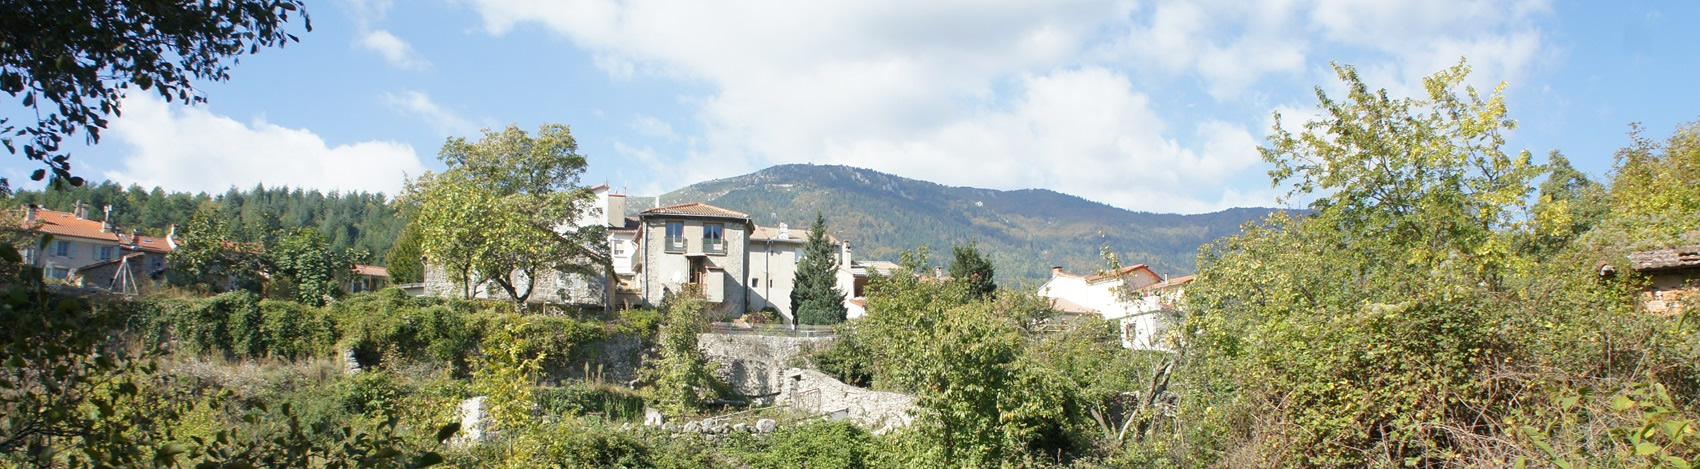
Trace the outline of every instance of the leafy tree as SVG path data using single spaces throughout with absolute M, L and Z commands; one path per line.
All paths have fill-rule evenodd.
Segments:
M 587 210 L 595 195 L 587 188 L 577 185 L 587 163 L 565 125 L 551 124 L 542 126 L 535 138 L 512 125 L 501 131 L 486 130 L 482 140 L 470 143 L 464 138 L 450 138 L 438 156 L 449 168 L 441 174 L 427 174 L 412 184 L 410 198 L 418 202 L 421 250 L 429 259 L 456 274 L 469 297 L 472 285 L 493 281 L 519 307 L 533 294 L 537 279 L 550 272 L 586 276 L 604 275 L 611 267 L 605 226 L 575 226 L 575 216 Z
M 956 282 L 966 282 L 968 291 L 978 298 L 983 298 L 992 294 L 997 289 L 994 280 L 994 268 L 990 261 L 981 255 L 976 243 L 970 242 L 967 246 L 953 246 L 955 258 L 950 269 L 950 274 Z
M 837 288 L 837 276 L 839 264 L 838 251 L 826 233 L 824 217 L 818 212 L 804 247 L 804 257 L 799 264 L 794 277 L 791 298 L 791 309 L 799 323 L 813 325 L 835 324 L 844 321 L 848 311 L 844 304 L 844 293 Z
M 1553 151 L 1549 156 L 1545 169 L 1547 174 L 1546 179 L 1539 187 L 1536 203 L 1531 210 L 1533 217 L 1531 231 L 1525 241 L 1525 248 L 1532 254 L 1550 254 L 1563 248 L 1575 237 L 1587 232 L 1605 218 L 1609 209 L 1606 188 L 1575 169 L 1561 153 Z
M 644 375 L 652 384 L 652 399 L 660 407 L 670 412 L 687 412 L 699 409 L 703 401 L 716 396 L 722 386 L 713 375 L 713 364 L 707 362 L 697 343 L 697 336 L 707 329 L 707 318 L 704 314 L 705 304 L 699 293 L 688 292 L 669 295 L 663 306 L 664 316 L 657 340 L 659 358 L 648 365 Z
M 423 281 L 424 266 L 421 257 L 421 248 L 420 229 L 417 224 L 410 223 L 402 232 L 386 256 L 386 266 L 392 283 L 410 283 Z
M 1030 354 L 1029 344 L 1036 339 L 1024 327 L 1030 318 L 1046 316 L 1049 309 L 1044 302 L 1028 295 L 1010 294 L 977 299 L 962 282 L 939 282 L 921 278 L 915 270 L 906 266 L 885 277 L 870 279 L 868 302 L 871 315 L 838 327 L 842 335 L 838 342 L 855 349 L 843 354 L 867 356 L 875 387 L 917 394 L 918 440 L 923 443 L 908 463 L 923 466 L 981 467 L 1041 454 L 1053 459 L 1061 452 L 1072 458 L 1082 446 L 1078 431 L 1087 420 L 1070 388 L 1074 383 Z M 905 265 L 925 265 L 924 253 L 905 254 Z
M 267 270 L 262 248 L 256 244 L 237 241 L 231 227 L 224 222 L 223 216 L 214 210 L 203 210 L 196 212 L 179 236 L 179 246 L 167 256 L 174 283 L 210 287 L 217 291 L 227 286 L 243 288 L 256 287 L 261 280 L 260 273 Z
M 307 31 L 312 27 L 300 0 L 208 2 L 159 2 L 136 0 L 4 2 L 0 11 L 0 88 L 38 116 L 35 123 L 23 123 L 0 117 L 0 142 L 14 155 L 20 146 L 28 159 L 44 162 L 48 168 L 34 172 L 31 179 L 40 180 L 48 173 L 79 186 L 83 180 L 70 174 L 69 155 L 59 154 L 62 139 L 81 130 L 95 143 L 111 116 L 115 116 L 130 85 L 157 92 L 162 98 L 192 103 L 207 101 L 194 88 L 195 80 L 228 81 L 230 68 L 240 55 L 299 40 L 284 27 L 292 12 L 300 12 Z M 8 188 L 0 178 L 0 189 Z
M 266 251 L 274 278 L 280 277 L 288 280 L 293 287 L 296 301 L 313 306 L 322 306 L 326 300 L 340 293 L 340 282 L 348 278 L 354 264 L 352 252 L 344 251 L 339 252 L 332 249 L 327 238 L 315 228 L 308 227 L 294 229 L 290 234 L 275 241 Z
M 1653 239 L 1667 242 L 1674 235 L 1700 229 L 1700 187 L 1695 186 L 1694 181 L 1700 181 L 1700 121 L 1682 124 L 1670 137 L 1661 142 L 1644 137 L 1639 126 L 1631 126 L 1631 145 L 1617 152 L 1616 178 L 1612 183 L 1610 209 L 1621 219 L 1643 226 L 1642 232 L 1630 234 L 1635 242 Z

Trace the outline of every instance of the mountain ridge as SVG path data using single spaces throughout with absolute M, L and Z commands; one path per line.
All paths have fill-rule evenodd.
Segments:
M 1126 264 L 1147 264 L 1162 274 L 1185 275 L 1194 272 L 1197 247 L 1223 235 L 1237 233 L 1243 223 L 1257 220 L 1279 209 L 1255 207 L 1235 208 L 1204 214 L 1168 214 L 1132 211 L 1048 189 L 1001 190 L 947 185 L 897 176 L 868 169 L 835 165 L 790 164 L 775 166 L 744 175 L 700 182 L 654 197 L 628 197 L 627 212 L 631 215 L 659 205 L 701 202 L 749 214 L 757 225 L 772 226 L 782 223 L 804 227 L 817 211 L 825 215 L 830 233 L 850 242 L 857 259 L 895 260 L 901 251 L 930 245 L 933 265 L 949 265 L 951 246 L 975 241 L 996 266 L 999 283 L 1010 286 L 1023 282 L 1043 282 L 1053 265 L 1075 272 L 1093 272 L 1107 267 L 1100 250 L 1107 245 Z

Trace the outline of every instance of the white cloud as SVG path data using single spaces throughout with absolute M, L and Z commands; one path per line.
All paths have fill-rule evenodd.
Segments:
M 103 173 L 107 179 L 149 187 L 158 186 L 179 191 L 221 192 L 233 186 L 245 189 L 255 184 L 349 191 L 378 191 L 394 195 L 402 186 L 404 174 L 419 175 L 425 168 L 410 145 L 385 141 L 370 141 L 332 146 L 310 130 L 285 128 L 259 120 L 246 124 L 211 112 L 204 107 L 188 107 L 168 104 L 150 94 L 136 93 L 123 101 L 124 117 L 114 120 L 107 134 L 128 149 L 122 155 L 122 169 Z
M 411 45 L 386 30 L 378 29 L 365 32 L 355 41 L 357 46 L 377 53 L 393 66 L 405 70 L 422 70 L 430 68 L 431 63 L 418 55 Z
M 653 137 L 668 139 L 673 139 L 678 137 L 670 124 L 658 118 L 647 115 L 636 115 L 629 127 L 641 134 Z
M 1459 0 L 1367 2 L 1343 0 L 1275 0 L 1249 4 L 1230 0 L 1163 1 L 1137 6 L 1130 0 L 905 1 L 895 0 L 805 2 L 753 1 L 718 4 L 680 0 L 471 0 L 489 32 L 499 35 L 523 23 L 537 23 L 590 51 L 597 67 L 615 78 L 648 75 L 710 85 L 711 94 L 692 98 L 701 133 L 682 138 L 693 143 L 671 165 L 685 181 L 721 177 L 786 162 L 842 163 L 947 183 L 999 188 L 1046 187 L 1130 208 L 1163 211 L 1198 211 L 1273 197 L 1265 191 L 1229 191 L 1242 175 L 1262 176 L 1255 135 L 1246 125 L 1262 125 L 1269 109 L 1334 78 L 1313 76 L 1335 49 L 1374 59 L 1359 66 L 1368 73 L 1397 73 L 1406 84 L 1469 55 L 1487 77 L 1505 78 L 1529 67 L 1543 52 L 1543 34 L 1528 19 L 1546 10 L 1543 3 Z M 1193 83 L 1216 101 L 1208 118 L 1158 108 L 1145 86 L 1152 81 Z M 1264 94 L 1272 77 L 1293 90 L 1272 98 Z M 1415 10 L 1453 8 L 1443 14 Z
M 436 131 L 446 136 L 471 136 L 484 127 L 450 110 L 444 108 L 423 91 L 408 91 L 399 94 L 385 92 L 382 97 L 386 104 L 393 109 L 403 114 L 419 118 L 427 123 Z

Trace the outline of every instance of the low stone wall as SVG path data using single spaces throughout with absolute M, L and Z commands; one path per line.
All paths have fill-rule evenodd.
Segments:
M 872 429 L 878 433 L 905 426 L 913 421 L 915 398 L 905 394 L 876 391 L 849 385 L 821 372 L 805 369 L 791 368 L 786 370 L 785 388 L 778 403 L 804 412 L 843 417 L 862 427 Z
M 832 338 L 817 338 L 705 333 L 698 336 L 698 347 L 709 361 L 717 364 L 716 374 L 739 394 L 763 402 L 770 402 L 779 397 L 785 386 L 784 379 L 792 359 L 818 344 L 829 342 Z

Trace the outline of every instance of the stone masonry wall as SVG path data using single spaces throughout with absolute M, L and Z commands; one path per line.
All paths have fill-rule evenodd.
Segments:
M 908 425 L 913 419 L 915 398 L 904 394 L 875 391 L 846 384 L 818 371 L 789 367 L 793 358 L 818 345 L 830 342 L 833 338 L 812 338 L 707 333 L 698 335 L 698 346 L 708 360 L 717 364 L 717 374 L 738 393 L 753 398 L 759 403 L 786 405 L 803 412 L 845 418 L 860 426 L 880 432 Z
M 705 333 L 698 336 L 698 347 L 709 361 L 718 364 L 716 372 L 720 379 L 732 386 L 733 390 L 742 395 L 763 400 L 775 399 L 783 389 L 783 378 L 792 358 L 818 344 L 829 342 L 832 338 L 811 338 Z
M 877 434 L 909 425 L 914 420 L 914 406 L 916 399 L 912 396 L 898 393 L 875 391 L 845 384 L 830 376 L 814 370 L 792 368 L 786 370 L 785 388 L 778 403 L 806 412 L 830 415 L 842 415 L 858 426 L 872 430 Z

